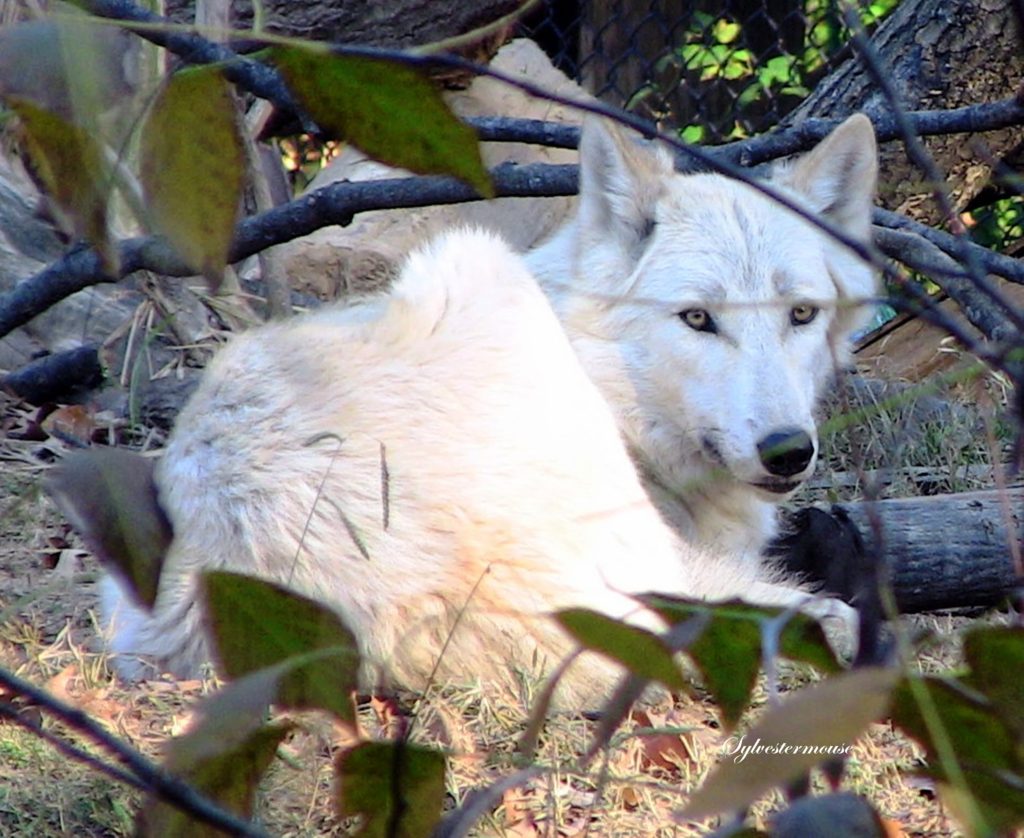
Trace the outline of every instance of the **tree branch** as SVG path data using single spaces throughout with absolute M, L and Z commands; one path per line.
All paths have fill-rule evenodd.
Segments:
M 996 101 L 946 110 L 905 111 L 908 122 L 918 136 L 944 135 L 962 133 L 972 134 L 1024 125 L 1024 104 L 1016 96 Z M 807 118 L 796 125 L 718 147 L 714 151 L 741 165 L 753 166 L 811 149 L 842 122 L 841 118 Z M 901 133 L 895 116 L 891 113 L 881 114 L 869 114 L 879 141 L 884 142 L 900 139 Z
M 149 787 L 135 775 L 116 766 L 110 764 L 43 728 L 41 724 L 26 717 L 6 701 L 0 701 L 0 716 L 30 732 L 35 736 L 49 744 L 61 753 L 117 781 L 142 791 L 148 791 Z
M 471 187 L 449 177 L 430 176 L 359 182 L 337 182 L 261 214 L 244 219 L 238 225 L 229 261 L 235 262 L 270 247 L 308 234 L 331 224 L 348 225 L 356 213 L 380 209 L 411 208 L 482 200 Z M 191 276 L 194 272 L 175 254 L 166 240 L 157 236 L 143 236 L 116 243 L 119 266 L 117 276 L 104 271 L 100 255 L 94 249 L 80 246 L 0 296 L 0 338 L 66 297 L 91 285 L 114 282 L 139 269 L 170 276 Z M 572 195 L 577 191 L 577 167 L 540 164 L 521 166 L 504 164 L 491 170 L 497 197 L 518 197 Z
M 965 242 L 950 234 L 921 223 L 895 212 L 876 207 L 873 211 L 873 224 L 887 228 L 906 230 L 924 238 L 955 258 Z M 1024 263 L 1017 259 L 988 249 L 975 243 L 967 241 L 967 246 L 973 257 L 977 258 L 986 271 L 1018 284 L 1024 284 Z
M 889 256 L 930 277 L 955 301 L 970 322 L 986 337 L 995 341 L 1010 341 L 1019 337 L 1019 330 L 1006 315 L 1006 306 L 995 304 L 988 295 L 980 292 L 971 275 L 964 271 L 960 264 L 944 251 L 923 237 L 910 232 L 876 227 L 874 237 L 881 250 Z
M 950 198 L 945 176 L 925 147 L 910 120 L 881 57 L 868 37 L 862 23 L 851 7 L 846 5 L 843 12 L 846 24 L 851 30 L 853 47 L 866 71 L 887 102 L 909 157 L 921 171 L 932 186 L 933 196 L 942 216 L 958 234 L 952 237 L 955 250 L 953 254 L 968 271 L 970 281 L 947 276 L 945 289 L 963 308 L 973 324 L 985 323 L 1000 333 L 1003 339 L 1018 339 L 1024 326 L 1024 319 L 990 281 L 957 216 Z M 989 302 L 994 302 L 1003 309 L 1004 317 L 993 319 L 994 311 Z M 995 332 L 983 329 L 983 333 L 996 340 Z M 1022 370 L 1018 367 L 1018 378 Z
M 127 0 L 76 0 L 75 5 L 97 17 L 119 22 L 128 30 L 176 55 L 189 64 L 222 64 L 225 77 L 240 87 L 272 103 L 284 113 L 296 115 L 306 132 L 317 134 L 316 123 L 303 113 L 277 72 L 263 63 L 244 57 L 225 45 L 211 41 Z
M 0 667 L 0 684 L 15 694 L 22 696 L 58 717 L 62 721 L 111 753 L 127 765 L 144 786 L 165 801 L 187 812 L 202 821 L 234 835 L 249 836 L 253 838 L 266 838 L 266 834 L 251 823 L 240 819 L 203 796 L 185 782 L 169 775 L 143 755 L 109 733 L 86 713 L 58 699 L 46 691 Z

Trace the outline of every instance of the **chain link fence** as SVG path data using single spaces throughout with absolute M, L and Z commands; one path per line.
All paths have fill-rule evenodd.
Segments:
M 802 101 L 820 78 L 846 59 L 848 35 L 837 0 L 546 0 L 523 22 L 523 34 L 535 39 L 563 71 L 601 99 L 637 112 L 679 130 L 687 141 L 714 144 L 766 131 Z M 877 0 L 859 5 L 860 19 L 870 28 L 892 10 L 899 0 Z

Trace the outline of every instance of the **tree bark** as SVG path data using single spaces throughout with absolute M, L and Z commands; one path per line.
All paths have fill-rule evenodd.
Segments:
M 287 0 L 268 0 L 262 4 L 265 17 L 264 26 L 268 31 L 312 40 L 397 48 L 411 47 L 460 35 L 492 23 L 516 10 L 520 4 L 517 0 L 477 0 L 471 3 L 441 2 L 434 0 L 390 0 L 386 2 L 365 2 L 361 0 L 320 0 L 298 3 Z M 176 22 L 191 23 L 194 19 L 195 0 L 171 0 L 167 5 L 167 16 Z M 240 28 L 251 28 L 253 24 L 253 3 L 231 0 L 233 25 Z
M 994 490 L 868 502 L 836 504 L 857 526 L 869 546 L 880 550 L 901 612 L 910 613 L 956 608 L 992 606 L 1004 600 L 1022 581 L 1014 562 L 1019 561 L 1024 507 L 1024 487 L 1004 491 Z
M 901 105 L 907 109 L 952 108 L 1014 95 L 1024 74 L 1024 53 L 1021 49 L 1021 28 L 1014 0 L 917 0 L 903 3 L 879 26 L 872 39 L 901 97 Z M 1005 158 L 1018 154 L 1024 140 L 1024 132 L 1018 127 L 987 133 L 982 140 L 966 142 L 961 134 L 926 138 L 925 146 L 946 175 L 955 208 L 962 211 L 990 181 L 994 165 Z M 889 105 L 857 57 L 852 57 L 822 81 L 804 103 L 782 121 L 783 128 L 807 117 L 839 117 L 860 110 L 872 115 L 889 112 Z M 940 221 L 940 212 L 931 197 L 932 185 L 924 182 L 924 174 L 909 162 L 902 143 L 886 143 L 881 150 L 880 203 L 891 209 L 899 209 L 928 224 Z

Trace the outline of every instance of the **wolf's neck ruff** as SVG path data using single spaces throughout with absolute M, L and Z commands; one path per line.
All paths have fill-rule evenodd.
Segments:
M 612 407 L 625 439 L 668 520 L 686 537 L 732 552 L 740 544 L 755 558 L 775 532 L 774 508 L 812 474 L 817 453 L 815 407 L 837 367 L 848 363 L 851 335 L 868 314 L 861 302 L 875 296 L 874 270 L 806 220 L 747 185 L 716 174 L 676 174 L 669 155 L 598 122 L 586 124 L 581 144 L 581 192 L 578 215 L 548 242 L 526 256 L 549 296 L 584 366 Z M 771 184 L 810 213 L 817 213 L 858 241 L 868 242 L 878 157 L 872 127 L 864 116 L 848 119 L 810 153 L 777 170 Z

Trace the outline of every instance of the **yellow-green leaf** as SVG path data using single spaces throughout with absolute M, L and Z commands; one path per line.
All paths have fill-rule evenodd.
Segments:
M 448 174 L 463 180 L 485 197 L 493 197 L 493 187 L 480 156 L 477 136 L 471 128 L 454 116 L 433 84 L 413 68 L 395 61 L 375 57 L 347 56 L 293 47 L 278 47 L 271 51 L 272 59 L 305 109 L 323 130 L 354 145 L 374 159 L 421 174 Z
M 251 818 L 258 784 L 274 758 L 281 740 L 292 730 L 292 725 L 267 725 L 251 730 L 242 740 L 227 746 L 216 738 L 216 731 L 201 727 L 172 742 L 166 766 L 171 772 L 185 780 L 196 790 L 228 811 L 244 819 Z M 136 835 L 167 836 L 188 836 L 192 838 L 218 838 L 225 833 L 182 810 L 151 795 L 138 814 Z M 212 746 L 194 750 L 193 745 L 202 740 L 213 742 Z
M 688 687 L 670 650 L 657 635 L 644 629 L 612 618 L 598 612 L 580 608 L 572 608 L 557 612 L 555 618 L 584 647 L 601 653 L 620 663 L 631 672 L 644 678 L 657 681 L 674 690 L 683 691 Z
M 396 742 L 365 742 L 340 753 L 336 762 L 338 808 L 343 817 L 362 815 L 363 821 L 358 834 L 372 838 L 417 838 L 430 835 L 440 820 L 445 796 L 445 759 L 442 753 L 400 740 Z
M 222 279 L 232 241 L 244 183 L 244 147 L 229 86 L 215 66 L 182 70 L 171 77 L 155 99 L 143 126 L 140 147 L 140 168 L 145 200 L 154 229 L 168 238 L 184 262 L 207 279 L 216 288 Z
M 355 721 L 351 695 L 356 690 L 360 660 L 354 636 L 335 612 L 318 603 L 266 581 L 234 573 L 218 571 L 204 574 L 202 583 L 209 626 L 223 671 L 234 680 L 270 667 L 280 667 L 261 688 L 272 689 L 270 701 L 291 707 L 324 709 L 347 721 Z
M 97 448 L 72 453 L 66 456 L 47 481 L 47 488 L 59 507 L 95 555 L 118 572 L 131 586 L 138 600 L 150 608 L 155 602 L 163 559 L 172 539 L 171 525 L 159 504 L 153 474 L 153 461 L 136 453 L 112 448 Z
M 20 119 L 27 152 L 36 174 L 56 206 L 59 222 L 75 237 L 83 238 L 95 246 L 104 257 L 105 268 L 112 273 L 116 271 L 116 252 L 109 244 L 107 229 L 107 209 L 111 183 L 110 171 L 100 145 L 86 130 L 26 100 L 13 97 L 8 103 Z

